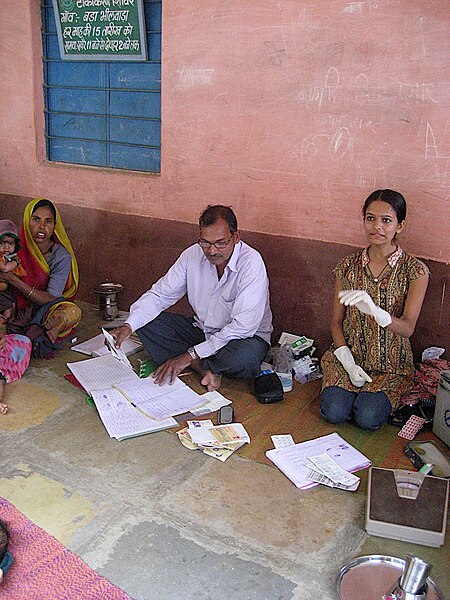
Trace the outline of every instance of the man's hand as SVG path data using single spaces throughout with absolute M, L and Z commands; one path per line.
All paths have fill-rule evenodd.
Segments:
M 177 376 L 187 367 L 193 362 L 190 354 L 186 352 L 174 358 L 168 360 L 158 367 L 152 375 L 158 385 L 163 385 L 169 377 L 169 385 L 173 384 Z
M 116 348 L 120 348 L 121 344 L 127 339 L 131 336 L 132 332 L 131 325 L 125 324 L 115 329 L 110 332 L 111 335 L 114 339 Z

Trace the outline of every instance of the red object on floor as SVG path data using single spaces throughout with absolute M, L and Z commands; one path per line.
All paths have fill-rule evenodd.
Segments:
M 33 523 L 5 499 L 0 498 L 0 518 L 7 523 L 10 537 L 8 548 L 14 558 L 14 563 L 7 573 L 0 587 L 0 597 L 4 600 L 132 600 L 127 594 L 88 566 L 76 555 L 63 546 L 58 540 Z
M 87 394 L 88 393 L 84 388 L 79 382 L 73 374 L 65 374 L 64 377 L 65 379 L 74 385 L 82 390 Z

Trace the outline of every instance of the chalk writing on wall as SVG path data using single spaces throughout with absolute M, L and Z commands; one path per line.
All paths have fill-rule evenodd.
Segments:
M 143 0 L 53 0 L 53 4 L 58 36 L 61 58 L 68 60 L 108 60 L 112 61 L 135 60 L 147 60 L 147 55 L 145 26 L 143 8 Z

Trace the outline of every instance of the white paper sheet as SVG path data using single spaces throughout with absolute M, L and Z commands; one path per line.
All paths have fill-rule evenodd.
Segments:
M 288 434 L 280 434 L 278 435 L 272 435 L 271 438 L 275 448 L 278 449 L 280 448 L 294 445 L 295 443 L 292 437 L 292 435 Z
M 330 456 L 326 451 L 321 454 L 316 456 L 311 456 L 307 459 L 314 465 L 316 471 L 323 474 L 333 482 L 339 484 L 341 484 L 347 487 L 356 484 L 359 478 L 340 467 Z
M 161 420 L 154 420 L 144 415 L 130 404 L 118 390 L 115 389 L 95 390 L 92 395 L 101 419 L 110 437 L 114 437 L 120 440 L 135 436 L 153 432 L 176 426 L 177 422 L 172 418 Z
M 161 386 L 155 383 L 154 379 L 150 377 L 148 378 L 122 382 L 115 384 L 115 387 L 121 391 L 138 407 L 151 417 L 157 419 L 162 419 L 187 412 L 194 408 L 198 407 L 205 402 L 202 397 L 177 378 L 171 386 L 167 383 Z
M 66 364 L 75 377 L 88 393 L 98 390 L 102 390 L 110 388 L 115 384 L 126 381 L 139 381 L 138 375 L 129 367 L 125 365 L 109 354 L 106 356 L 99 357 Z
M 205 404 L 201 405 L 198 409 L 194 409 L 190 411 L 193 415 L 198 416 L 217 411 L 223 406 L 233 403 L 217 391 L 210 391 L 212 392 L 207 392 L 201 395 L 201 398 L 204 400 Z
M 210 427 L 202 427 L 189 429 L 189 434 L 193 442 L 204 446 L 221 447 L 225 447 L 229 444 L 234 444 L 242 442 L 250 443 L 249 435 L 241 423 L 235 423 L 227 425 L 222 425 Z
M 121 362 L 126 365 L 132 368 L 132 366 L 127 357 L 122 347 L 116 348 L 115 344 L 115 340 L 109 332 L 102 328 L 102 332 L 104 336 L 106 345 L 111 354 Z
M 336 432 L 328 435 L 288 447 L 266 451 L 266 455 L 298 488 L 305 489 L 319 484 L 310 481 L 308 478 L 310 467 L 309 457 L 314 456 L 325 452 L 341 467 L 346 471 L 353 472 L 370 466 L 371 461 L 361 453 L 349 444 L 340 436 Z
M 71 350 L 90 356 L 101 356 L 109 354 L 109 350 L 105 344 L 105 337 L 102 333 L 90 339 L 71 347 Z M 123 342 L 121 347 L 127 356 L 128 356 L 138 351 L 144 347 L 140 341 L 133 338 L 129 338 Z

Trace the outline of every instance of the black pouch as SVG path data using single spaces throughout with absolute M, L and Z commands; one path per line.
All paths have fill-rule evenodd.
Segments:
M 277 402 L 283 400 L 284 395 L 282 385 L 278 375 L 272 373 L 264 373 L 257 376 L 254 381 L 255 393 L 258 402 L 265 404 Z
M 411 416 L 414 415 L 427 419 L 420 431 L 424 432 L 432 429 L 434 415 L 435 403 L 426 399 L 424 399 L 413 405 L 405 405 L 394 411 L 390 415 L 388 419 L 388 423 L 394 426 L 403 427 Z

